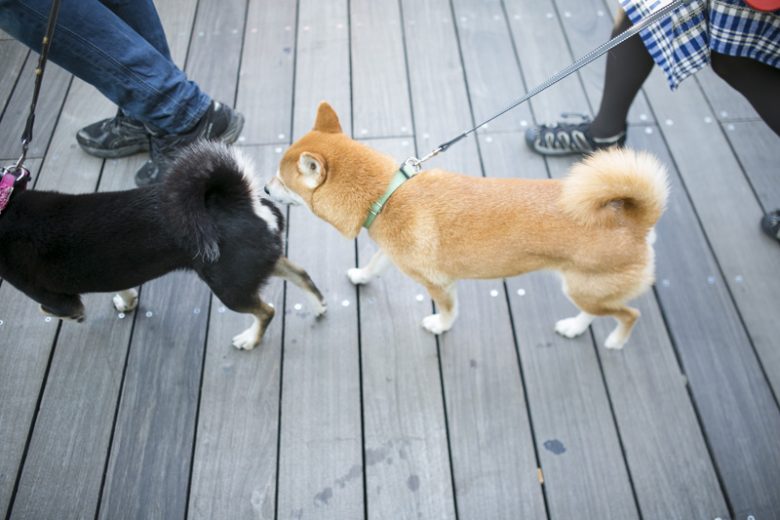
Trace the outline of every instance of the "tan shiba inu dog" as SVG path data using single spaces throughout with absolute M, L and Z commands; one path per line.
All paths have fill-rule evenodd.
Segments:
M 668 191 L 666 171 L 652 155 L 621 148 L 598 152 L 575 165 L 565 180 L 500 179 L 465 176 L 435 168 L 401 180 L 397 161 L 355 141 L 343 133 L 336 112 L 326 102 L 319 105 L 315 128 L 292 145 L 285 153 L 276 176 L 265 189 L 277 202 L 306 205 L 313 213 L 328 222 L 349 238 L 355 238 L 365 224 L 380 249 L 364 268 L 351 269 L 346 273 L 354 284 L 366 284 L 391 262 L 429 290 L 439 312 L 423 319 L 422 326 L 437 335 L 451 328 L 458 312 L 455 282 L 459 279 L 485 279 L 509 277 L 544 268 L 561 273 L 564 292 L 581 311 L 576 317 L 557 321 L 555 331 L 569 338 L 584 333 L 595 316 L 614 316 L 619 324 L 606 340 L 606 348 L 621 348 L 628 338 L 640 312 L 625 303 L 645 291 L 654 281 L 653 227 L 665 208 Z

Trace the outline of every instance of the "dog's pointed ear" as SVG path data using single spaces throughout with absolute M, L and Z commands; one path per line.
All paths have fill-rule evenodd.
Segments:
M 324 159 L 318 153 L 303 152 L 300 156 L 298 162 L 298 169 L 303 177 L 304 182 L 310 189 L 314 189 L 322 183 L 325 177 L 326 171 L 326 165 Z
M 334 109 L 328 103 L 323 101 L 319 104 L 317 114 L 313 130 L 328 133 L 341 133 L 342 129 L 340 125 L 338 117 Z

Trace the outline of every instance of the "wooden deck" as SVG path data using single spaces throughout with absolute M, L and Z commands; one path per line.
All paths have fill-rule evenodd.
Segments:
M 432 304 L 422 288 L 395 271 L 359 291 L 346 280 L 345 269 L 367 260 L 374 248 L 364 234 L 353 244 L 300 207 L 289 210 L 289 257 L 307 268 L 330 302 L 327 318 L 314 322 L 302 292 L 274 281 L 264 293 L 279 311 L 261 347 L 249 353 L 233 350 L 229 339 L 250 320 L 227 310 L 193 274 L 175 273 L 142 286 L 139 310 L 125 317 L 112 309 L 109 295 L 87 295 L 88 322 L 79 325 L 43 318 L 35 304 L 6 283 L 0 284 L 0 514 L 11 519 L 245 519 L 442 519 L 698 519 L 775 520 L 780 518 L 780 247 L 757 230 L 761 212 L 780 206 L 780 141 L 758 118 L 749 105 L 708 70 L 671 93 L 657 70 L 632 108 L 629 145 L 655 152 L 670 169 L 672 189 L 669 207 L 658 227 L 656 288 L 637 302 L 643 315 L 627 348 L 616 353 L 601 346 L 612 321 L 598 319 L 590 333 L 571 341 L 554 335 L 553 322 L 574 312 L 552 275 L 541 273 L 505 280 L 460 283 L 462 314 L 454 329 L 436 340 L 418 325 Z M 614 5 L 603 0 L 159 0 L 174 57 L 216 99 L 234 103 L 248 120 L 239 144 L 255 159 L 259 175 L 270 178 L 285 146 L 311 128 L 316 104 L 325 98 L 338 109 L 345 131 L 401 159 L 429 149 L 485 118 L 607 38 Z M 31 152 L 35 189 L 85 192 L 127 189 L 144 156 L 104 161 L 87 156 L 75 145 L 75 130 L 115 110 L 92 88 L 52 65 L 47 70 Z M 603 59 L 508 114 L 430 163 L 475 175 L 542 178 L 563 176 L 571 160 L 541 158 L 526 150 L 522 131 L 533 122 L 555 120 L 562 111 L 592 112 L 599 106 Z M 0 40 L 1 159 L 13 161 L 29 103 L 35 57 L 13 40 Z

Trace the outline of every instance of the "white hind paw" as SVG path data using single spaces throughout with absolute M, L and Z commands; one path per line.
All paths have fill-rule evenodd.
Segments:
M 430 332 L 436 335 L 440 334 L 450 329 L 453 323 L 447 323 L 441 314 L 434 314 L 428 316 L 423 319 L 422 324 L 423 327 Z
M 254 324 L 250 327 L 241 333 L 233 337 L 232 342 L 234 347 L 240 350 L 250 350 L 259 344 L 262 336 L 260 332 L 259 322 L 256 319 Z
M 622 349 L 626 342 L 627 338 L 617 329 L 610 333 L 605 341 L 604 346 L 608 349 L 613 349 L 617 350 Z

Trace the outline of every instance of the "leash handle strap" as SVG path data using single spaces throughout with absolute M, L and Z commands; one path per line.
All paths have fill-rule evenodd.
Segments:
M 58 17 L 61 0 L 52 0 L 46 32 L 42 40 L 42 45 L 37 67 L 35 71 L 36 76 L 31 104 L 29 113 L 21 139 L 23 152 L 16 165 L 16 168 L 20 168 L 25 160 L 28 148 L 33 136 L 33 127 L 35 116 L 35 111 L 40 92 L 45 66 L 48 58 L 48 54 Z
M 521 104 L 600 57 L 607 52 L 643 30 L 649 25 L 669 15 L 675 9 L 680 6 L 691 2 L 693 0 L 674 0 L 632 26 L 625 31 L 591 51 L 587 54 L 531 90 L 524 96 L 484 122 L 450 140 L 443 143 L 423 158 L 414 162 L 417 166 L 438 154 L 445 151 L 451 146 L 490 122 Z

